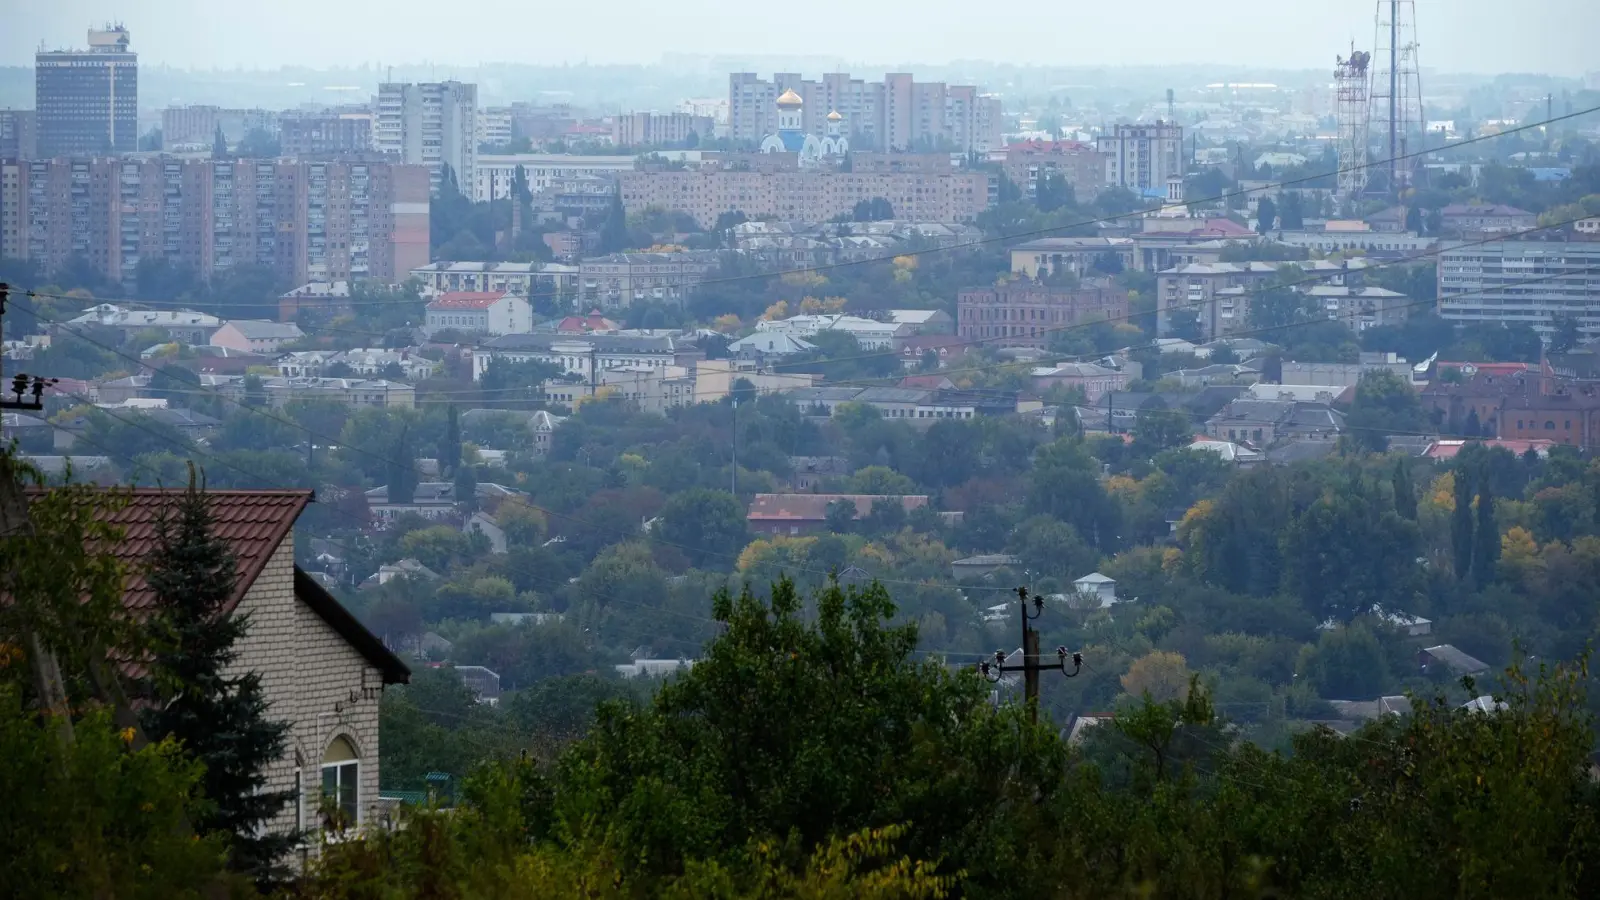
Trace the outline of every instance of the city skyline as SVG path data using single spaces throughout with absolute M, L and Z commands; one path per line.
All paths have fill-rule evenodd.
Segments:
M 669 54 L 725 54 L 730 47 L 751 58 L 811 54 L 865 61 L 857 67 L 937 65 L 957 60 L 994 60 L 1026 65 L 1092 66 L 1233 63 L 1249 68 L 1306 69 L 1324 67 L 1353 40 L 1358 48 L 1372 43 L 1373 0 L 1286 4 L 1272 0 L 1229 0 L 1226 10 L 1174 0 L 1141 0 L 1133 10 L 1119 5 L 1065 7 L 1031 0 L 1006 0 L 983 7 L 981 17 L 949 0 L 930 0 L 917 7 L 914 28 L 907 28 L 903 11 L 821 0 L 804 16 L 762 13 L 729 18 L 711 0 L 686 0 L 671 7 L 624 1 L 622 9 L 579 6 L 543 9 L 527 23 L 539 31 L 536 44 L 514 24 L 526 11 L 506 0 L 469 0 L 444 17 L 407 16 L 405 6 L 380 19 L 358 4 L 285 0 L 278 15 L 244 21 L 224 8 L 191 0 L 93 0 L 60 6 L 34 5 L 9 15 L 13 26 L 0 35 L 0 65 L 29 65 L 40 46 L 52 49 L 80 46 L 85 28 L 119 20 L 132 31 L 134 48 L 149 65 L 202 69 L 322 67 L 368 64 L 462 66 L 499 62 L 544 64 L 654 62 Z M 1422 64 L 1435 71 L 1480 73 L 1537 72 L 1576 78 L 1595 66 L 1585 38 L 1600 31 L 1600 5 L 1584 0 L 1537 0 L 1517 6 L 1518 16 L 1492 0 L 1417 0 Z M 1052 42 L 1036 38 L 1053 31 L 1062 37 Z M 716 29 L 704 26 L 715 15 Z

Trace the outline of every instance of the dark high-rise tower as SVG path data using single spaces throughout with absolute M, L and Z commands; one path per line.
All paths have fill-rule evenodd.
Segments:
M 38 52 L 36 59 L 36 138 L 38 155 L 45 158 L 73 155 L 94 155 L 130 152 L 137 150 L 137 55 L 129 50 L 130 33 L 118 25 L 88 32 L 88 50 Z

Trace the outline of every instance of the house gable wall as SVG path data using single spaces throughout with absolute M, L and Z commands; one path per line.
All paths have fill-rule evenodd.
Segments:
M 292 803 L 269 826 L 275 831 L 293 829 L 300 820 L 309 828 L 317 827 L 323 752 L 341 734 L 355 746 L 360 756 L 361 823 L 371 822 L 377 802 L 379 783 L 378 711 L 383 681 L 381 673 L 311 608 L 295 599 L 292 532 L 280 545 L 238 606 L 238 612 L 249 615 L 250 629 L 238 645 L 234 670 L 259 672 L 271 719 L 292 723 L 285 753 L 268 771 L 267 790 L 293 790 L 297 766 L 302 769 L 303 820 Z

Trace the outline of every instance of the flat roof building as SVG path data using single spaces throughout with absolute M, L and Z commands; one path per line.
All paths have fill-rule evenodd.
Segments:
M 35 84 L 38 154 L 45 158 L 70 155 L 127 153 L 137 150 L 137 54 L 129 50 L 130 36 L 128 30 L 119 25 L 88 32 L 88 50 L 41 51 L 36 55 Z

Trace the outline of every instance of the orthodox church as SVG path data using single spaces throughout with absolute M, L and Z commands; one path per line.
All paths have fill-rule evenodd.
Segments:
M 827 134 L 821 137 L 804 131 L 802 111 L 804 100 L 795 92 L 789 88 L 775 101 L 778 108 L 778 128 L 776 133 L 767 135 L 760 144 L 760 153 L 797 152 L 801 166 L 816 165 L 826 158 L 843 157 L 848 151 L 848 140 L 842 133 L 843 116 L 835 110 L 827 115 Z

